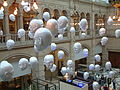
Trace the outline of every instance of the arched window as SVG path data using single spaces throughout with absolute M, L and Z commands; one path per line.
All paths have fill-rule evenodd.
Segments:
M 10 14 L 8 15 L 13 14 L 16 16 L 15 17 L 15 21 L 11 21 L 9 18 L 9 23 L 10 33 L 13 33 L 11 34 L 17 33 L 18 25 L 18 14 L 15 15 L 14 13 L 14 12 L 17 8 L 18 11 L 18 8 L 19 4 L 15 3 L 13 3 L 9 8 L 8 13 Z
M 90 14 L 88 13 L 87 12 L 86 17 L 88 24 L 88 28 L 87 33 L 89 36 L 90 32 Z
M 59 11 L 56 9 L 53 11 L 53 17 L 51 18 L 55 19 L 58 19 L 60 15 Z
M 84 18 L 85 18 L 85 14 L 82 12 L 80 15 L 80 20 Z
M 69 16 L 67 15 L 67 11 L 65 10 L 63 10 L 61 15 L 63 16 L 67 16 L 65 17 Z
M 94 23 L 94 28 L 96 32 L 98 29 L 97 20 L 98 22 L 98 14 L 95 14 Z

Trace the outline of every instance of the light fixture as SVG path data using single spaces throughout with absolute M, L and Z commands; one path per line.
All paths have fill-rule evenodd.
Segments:
M 4 8 L 2 7 L 1 6 L 0 10 L 4 11 Z
M 18 12 L 17 6 L 14 11 L 14 15 L 17 15 L 17 10 Z
M 34 0 L 33 5 L 34 9 L 38 9 L 38 6 L 35 0 Z
M 113 16 L 108 16 L 112 18 L 114 23 L 112 24 L 116 26 L 120 25 L 120 1 L 116 0 L 109 0 L 110 4 L 114 7 L 115 7 L 115 15 Z
M 21 5 L 24 5 L 25 1 L 23 0 L 21 1 Z
M 5 7 L 9 6 L 8 5 L 7 1 L 5 0 L 4 0 L 3 5 Z

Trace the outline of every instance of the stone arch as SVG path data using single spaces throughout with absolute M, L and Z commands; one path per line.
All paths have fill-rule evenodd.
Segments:
M 61 13 L 62 16 L 64 16 L 68 17 L 68 14 L 66 10 L 63 10 Z
M 52 18 L 57 19 L 59 18 L 60 14 L 58 9 L 54 9 L 52 13 Z
M 86 17 L 88 24 L 88 30 L 90 30 L 90 13 L 88 13 L 87 12 Z

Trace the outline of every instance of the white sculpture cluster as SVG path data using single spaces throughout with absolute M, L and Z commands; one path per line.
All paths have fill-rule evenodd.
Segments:
M 64 55 L 65 55 L 64 51 L 60 50 L 59 52 L 58 50 L 58 57 L 59 59 L 63 59 Z
M 4 81 L 10 81 L 13 77 L 14 72 L 14 68 L 13 68 L 12 64 L 11 64 L 6 61 L 2 61 L 0 64 L 0 78 Z
M 3 30 L 0 30 L 0 36 L 3 35 Z
M 50 69 L 51 72 L 54 72 L 55 71 L 57 67 L 54 63 L 54 56 L 52 55 L 46 55 L 44 58 L 44 65 L 49 69 Z
M 29 59 L 29 63 L 31 67 L 31 69 L 36 69 L 38 65 L 38 59 L 36 57 L 32 57 Z
M 29 67 L 29 63 L 28 59 L 24 58 L 22 58 L 19 60 L 19 64 L 18 65 L 21 70 L 23 70 L 27 69 L 28 65 Z
M 99 33 L 100 37 L 101 36 L 105 35 L 106 31 L 106 29 L 104 28 L 100 28 Z
M 99 56 L 98 54 L 94 56 L 95 60 L 99 62 L 101 61 L 101 59 L 100 54 Z
M 69 77 L 68 78 L 69 80 L 70 76 L 74 75 L 74 70 L 73 69 L 74 65 L 72 60 L 68 60 L 67 63 L 67 67 L 62 67 L 61 70 L 62 75 L 64 75 L 68 74 Z
M 43 15 L 44 20 L 47 21 L 50 19 L 50 15 L 49 12 L 44 12 Z
M 84 50 L 83 48 L 83 53 L 84 57 L 88 57 L 89 51 L 86 47 Z
M 0 19 L 3 19 L 4 15 L 4 14 L 3 10 L 0 10 Z
M 107 21 L 108 26 L 109 25 L 112 25 L 113 24 L 113 20 L 110 16 Z
M 74 27 L 71 27 L 70 30 L 71 33 L 74 33 L 76 31 Z
M 55 43 L 51 43 L 51 50 L 53 51 L 57 49 L 57 45 Z

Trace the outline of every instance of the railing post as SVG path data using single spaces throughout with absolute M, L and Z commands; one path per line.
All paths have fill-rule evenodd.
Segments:
M 48 90 L 48 84 L 45 85 L 45 90 Z

